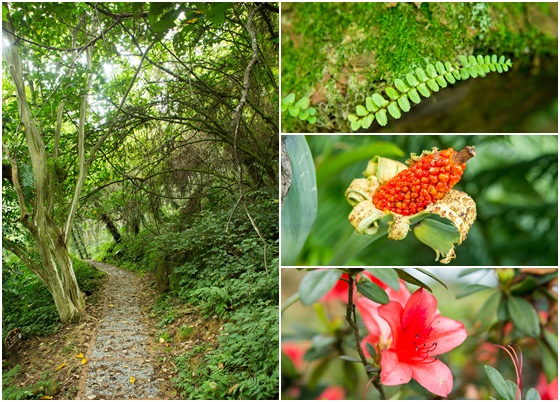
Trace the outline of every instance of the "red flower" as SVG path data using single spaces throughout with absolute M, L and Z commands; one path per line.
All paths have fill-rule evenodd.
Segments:
M 453 385 L 453 378 L 450 369 L 443 363 L 433 357 L 449 351 L 459 345 L 466 339 L 467 333 L 462 323 L 445 317 L 439 316 L 437 312 L 437 302 L 435 297 L 422 288 L 414 292 L 404 307 L 400 303 L 393 301 L 378 308 L 379 315 L 386 320 L 391 329 L 392 337 L 392 346 L 382 352 L 381 367 L 381 383 L 387 386 L 405 384 L 413 378 L 421 385 L 434 394 L 444 397 L 451 392 Z
M 315 399 L 320 400 L 342 400 L 346 399 L 346 389 L 340 386 L 329 386 Z
M 326 302 L 332 300 L 338 300 L 347 303 L 348 299 L 348 284 L 349 276 L 347 273 L 343 273 L 333 288 L 320 299 L 320 302 Z M 376 278 L 370 273 L 365 271 L 362 271 L 355 277 L 358 278 L 363 274 L 370 278 L 373 282 L 381 286 L 386 286 Z M 356 287 L 354 287 L 354 292 L 356 292 Z
M 538 382 L 535 388 L 540 394 L 542 400 L 558 400 L 558 377 L 554 378 L 551 383 L 548 383 L 545 374 L 541 372 L 539 377 Z

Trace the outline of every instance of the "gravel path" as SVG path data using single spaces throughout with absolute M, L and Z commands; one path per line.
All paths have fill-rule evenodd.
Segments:
M 150 340 L 148 336 L 148 328 L 144 319 L 143 308 L 142 286 L 138 277 L 134 274 L 105 263 L 89 261 L 90 264 L 106 272 L 109 276 L 105 292 L 104 314 L 97 327 L 96 336 L 86 356 L 88 360 L 85 366 L 85 377 L 82 381 L 77 399 L 161 399 L 162 395 L 159 388 L 163 379 L 157 379 L 154 368 L 155 362 L 151 356 L 148 347 Z

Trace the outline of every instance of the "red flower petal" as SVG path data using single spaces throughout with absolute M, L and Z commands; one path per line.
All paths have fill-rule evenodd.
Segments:
M 444 363 L 438 360 L 434 360 L 428 364 L 421 364 L 411 365 L 410 367 L 412 371 L 412 377 L 421 385 L 429 391 L 439 396 L 446 397 L 451 392 L 453 385 L 453 379 L 451 371 Z

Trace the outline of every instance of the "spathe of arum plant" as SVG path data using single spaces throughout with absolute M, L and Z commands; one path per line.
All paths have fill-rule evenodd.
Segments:
M 411 108 L 410 100 L 415 104 L 419 104 L 421 100 L 420 94 L 426 98 L 430 97 L 431 92 L 438 92 L 440 88 L 445 88 L 448 84 L 453 84 L 459 80 L 465 80 L 469 78 L 483 77 L 490 72 L 507 72 L 512 65 L 511 59 L 505 60 L 505 56 L 499 57 L 495 55 L 477 56 L 472 55 L 468 56 L 459 56 L 460 65 L 447 62 L 443 63 L 439 61 L 434 64 L 428 64 L 425 69 L 419 67 L 413 72 L 408 73 L 404 80 L 396 79 L 393 86 L 389 86 L 384 89 L 388 99 L 378 92 L 366 98 L 365 105 L 357 105 L 355 114 L 348 115 L 352 130 L 368 129 L 375 119 L 382 127 L 387 124 L 387 112 L 395 119 L 401 118 L 402 112 L 408 112 Z
M 409 161 L 410 167 L 393 160 L 376 156 L 370 161 L 364 173 L 365 178 L 354 179 L 345 193 L 347 201 L 354 207 L 348 218 L 359 236 L 350 237 L 348 247 L 342 247 L 342 253 L 354 254 L 372 242 L 387 234 L 391 240 L 403 240 L 407 235 L 411 226 L 416 224 L 413 231 L 418 240 L 430 246 L 436 253 L 436 259 L 445 264 L 455 257 L 454 244 L 459 244 L 466 239 L 467 234 L 476 217 L 476 205 L 468 194 L 452 189 L 449 184 L 458 182 L 468 160 L 475 155 L 474 147 L 466 147 L 457 153 L 452 149 L 439 151 L 435 147 L 431 152 L 425 151 L 419 156 L 412 154 Z M 378 205 L 389 205 L 376 203 L 377 198 L 382 192 L 384 200 L 395 197 L 390 204 L 394 205 L 379 210 Z M 339 252 L 328 265 L 338 265 L 347 258 Z M 420 205 L 411 212 L 400 205 L 406 201 L 410 205 Z

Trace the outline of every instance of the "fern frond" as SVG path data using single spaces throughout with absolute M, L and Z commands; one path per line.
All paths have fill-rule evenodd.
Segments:
M 401 118 L 402 112 L 407 112 L 412 108 L 409 100 L 416 104 L 421 102 L 421 95 L 426 98 L 430 97 L 432 92 L 437 92 L 442 88 L 446 88 L 448 84 L 454 84 L 458 81 L 470 78 L 484 77 L 488 72 L 507 72 L 512 65 L 512 61 L 502 56 L 498 59 L 497 55 L 459 56 L 460 64 L 448 62 L 443 63 L 439 61 L 434 64 L 428 64 L 425 68 L 419 67 L 413 72 L 408 73 L 403 79 L 395 79 L 394 87 L 389 86 L 384 89 L 389 101 L 382 94 L 376 93 L 366 98 L 365 105 L 357 105 L 355 114 L 348 115 L 352 130 L 368 129 L 375 119 L 382 126 L 387 125 L 387 112 L 395 119 Z

